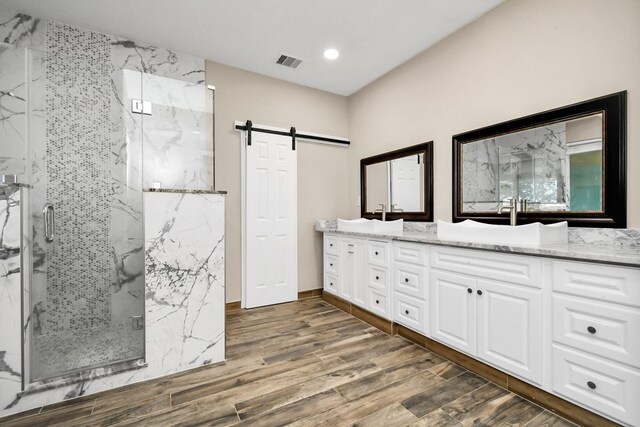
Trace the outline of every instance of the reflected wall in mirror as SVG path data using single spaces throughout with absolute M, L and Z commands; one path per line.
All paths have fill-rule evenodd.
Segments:
M 375 212 L 384 206 L 388 219 L 398 219 L 402 218 L 415 221 L 432 221 L 432 142 L 421 144 L 367 158 L 361 160 L 361 216 L 367 218 L 381 217 L 381 213 Z
M 549 222 L 568 220 L 573 225 L 626 227 L 625 138 L 625 92 L 619 93 L 454 136 L 454 220 L 472 219 L 503 223 L 496 211 L 514 199 L 518 201 L 520 222 Z

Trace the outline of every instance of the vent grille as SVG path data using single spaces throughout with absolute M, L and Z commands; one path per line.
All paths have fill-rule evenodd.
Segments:
M 291 68 L 295 69 L 296 68 L 301 64 L 302 60 L 300 59 L 285 55 L 281 55 L 277 61 L 275 62 L 278 64 Z

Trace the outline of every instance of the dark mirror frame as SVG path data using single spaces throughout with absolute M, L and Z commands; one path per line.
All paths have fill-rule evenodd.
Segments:
M 425 169 L 424 174 L 424 194 L 425 210 L 420 212 L 387 212 L 386 216 L 388 220 L 393 220 L 402 219 L 410 221 L 422 221 L 429 222 L 433 221 L 433 141 L 424 143 L 392 151 L 366 158 L 360 159 L 360 189 L 361 217 L 371 219 L 381 219 L 381 213 L 374 214 L 370 212 L 366 212 L 367 200 L 367 181 L 366 166 L 401 158 L 411 155 L 423 154 L 424 164 Z
M 463 144 L 549 124 L 599 113 L 603 113 L 603 212 L 596 213 L 586 212 L 518 212 L 518 223 L 522 224 L 535 222 L 550 223 L 561 221 L 568 221 L 570 227 L 605 227 L 626 228 L 627 215 L 626 182 L 626 90 L 609 95 L 478 129 L 453 136 L 453 223 L 469 219 L 486 223 L 501 224 L 509 224 L 509 214 L 500 215 L 483 212 L 462 212 L 462 157 L 461 152 Z

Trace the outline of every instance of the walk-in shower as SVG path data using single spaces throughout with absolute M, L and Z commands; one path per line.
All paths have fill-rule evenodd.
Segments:
M 110 38 L 93 32 L 74 31 L 61 24 L 50 23 L 43 50 L 5 45 L 0 49 L 2 104 L 2 113 L 0 174 L 15 177 L 24 186 L 13 197 L 20 206 L 22 242 L 23 382 L 27 384 L 120 362 L 142 362 L 144 358 L 144 246 L 142 210 L 142 130 L 139 120 L 129 120 L 125 128 L 123 115 L 132 114 L 123 102 L 122 70 L 110 70 Z M 74 44 L 68 42 L 69 32 L 74 36 Z
M 23 319 L 23 382 L 30 383 L 115 363 L 144 360 L 144 248 L 142 210 L 142 138 L 132 135 L 143 131 L 136 120 L 129 121 L 127 129 L 123 125 L 123 115 L 130 114 L 120 100 L 124 88 L 113 84 L 121 81 L 122 70 L 113 71 L 109 69 L 110 38 L 94 33 L 76 32 L 73 46 L 66 38 L 70 30 L 63 25 L 52 23 L 48 29 L 44 51 L 6 46 L 0 55 L 3 65 L 0 86 L 10 99 L 3 103 L 2 155 L 4 159 L 1 175 L 15 174 L 23 185 L 20 196 L 24 250 L 22 257 Z
M 145 365 L 145 276 L 143 206 L 143 188 L 210 189 L 212 180 L 212 98 L 202 83 L 196 84 L 116 67 L 110 37 L 49 22 L 42 49 L 3 45 L 0 51 L 3 126 L 0 132 L 0 175 L 14 176 L 21 185 L 4 184 L 16 214 L 21 217 L 22 243 L 22 332 L 21 367 L 23 386 L 107 366 L 129 369 Z
M 0 416 L 169 374 L 222 360 L 224 356 L 224 195 L 213 190 L 213 92 L 205 86 L 204 60 L 174 51 L 10 11 L 0 10 L 0 256 Z

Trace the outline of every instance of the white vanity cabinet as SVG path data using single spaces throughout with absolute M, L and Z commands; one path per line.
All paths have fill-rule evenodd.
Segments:
M 350 236 L 325 233 L 324 238 L 324 290 L 342 298 L 347 301 L 386 319 L 391 320 L 390 273 L 390 241 L 359 238 Z
M 439 247 L 432 247 L 431 252 L 431 337 L 461 351 L 538 385 L 542 384 L 542 335 L 543 331 L 541 277 L 541 262 L 535 258 L 497 254 L 473 250 Z M 514 280 L 508 283 L 505 279 Z
M 325 290 L 341 297 L 379 316 L 393 321 L 569 401 L 624 425 L 640 427 L 640 269 L 594 262 L 576 261 L 396 240 L 386 241 L 325 234 L 324 272 Z

